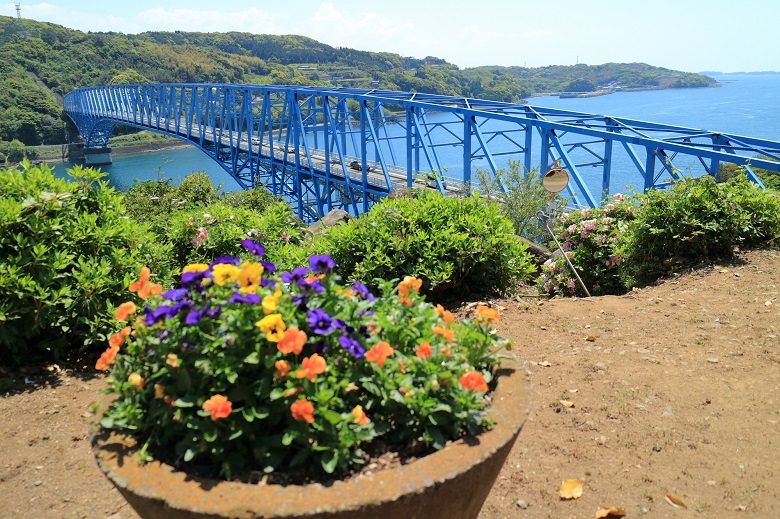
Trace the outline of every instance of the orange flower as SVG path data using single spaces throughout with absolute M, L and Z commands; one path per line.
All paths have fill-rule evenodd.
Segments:
M 311 357 L 304 358 L 301 365 L 301 369 L 296 372 L 296 378 L 301 378 L 308 377 L 309 380 L 313 382 L 318 374 L 324 373 L 326 366 L 325 360 L 319 354 L 315 353 L 310 356 Z
M 148 282 L 150 275 L 150 271 L 147 267 L 143 267 L 140 272 L 138 281 L 132 283 L 129 287 L 129 292 L 137 292 L 137 295 L 142 299 L 147 299 L 152 294 L 157 295 L 162 292 L 162 287 L 158 284 Z
M 437 304 L 434 309 L 434 313 L 438 316 L 442 318 L 446 324 L 450 324 L 454 319 L 454 315 L 450 312 L 444 309 L 441 304 Z
M 137 389 L 140 389 L 144 387 L 144 381 L 142 377 L 138 373 L 134 372 L 128 376 L 128 381 L 131 385 Z
M 473 390 L 479 392 L 486 392 L 488 388 L 483 376 L 480 372 L 474 370 L 462 375 L 459 379 L 459 384 L 467 390 Z
M 369 421 L 365 413 L 360 405 L 356 405 L 351 412 L 351 413 L 354 418 L 356 424 L 361 426 L 366 425 Z
M 179 360 L 176 354 L 171 353 L 167 355 L 167 357 L 166 364 L 173 368 L 178 368 L 179 364 Z
M 132 302 L 124 302 L 116 309 L 115 314 L 115 318 L 119 321 L 123 321 L 127 320 L 129 316 L 137 311 L 136 305 Z
M 117 347 L 111 346 L 104 352 L 96 362 L 95 369 L 104 371 L 108 369 L 109 365 L 114 361 L 115 357 L 119 350 L 118 345 Z
M 111 348 L 115 348 L 118 350 L 121 345 L 124 341 L 125 337 L 130 334 L 131 330 L 130 327 L 125 327 L 117 333 L 112 334 L 109 338 L 109 344 Z
M 477 316 L 477 320 L 482 323 L 489 322 L 495 323 L 499 321 L 499 314 L 497 310 L 487 307 L 483 305 L 478 305 L 475 311 Z
M 285 354 L 291 353 L 297 355 L 301 353 L 303 346 L 306 342 L 307 336 L 305 332 L 294 327 L 286 330 L 282 339 L 276 344 L 279 351 Z
M 436 326 L 432 328 L 433 333 L 441 336 L 448 342 L 452 342 L 454 337 L 454 331 L 450 329 L 442 327 Z
M 417 358 L 425 359 L 429 358 L 432 354 L 432 349 L 429 342 L 425 341 L 418 346 L 415 352 Z
M 449 349 L 449 348 L 445 348 L 447 347 L 441 349 L 440 353 L 446 357 L 451 359 L 452 355 Z
M 423 281 L 411 276 L 405 276 L 403 280 L 399 283 L 398 290 L 398 295 L 404 297 L 412 293 L 417 293 L 421 287 Z
M 163 385 L 159 384 L 155 383 L 157 384 L 154 384 L 154 398 L 156 399 L 160 399 L 164 397 L 165 388 Z
M 308 423 L 313 423 L 314 419 L 313 413 L 314 409 L 313 405 L 305 399 L 297 399 L 291 406 L 291 413 L 293 418 L 297 421 L 305 421 Z
M 365 355 L 366 360 L 369 362 L 376 362 L 377 366 L 381 368 L 385 359 L 394 354 L 394 350 L 386 341 L 381 341 L 376 345 L 372 346 L 370 350 Z
M 279 380 L 286 378 L 290 372 L 291 368 L 287 362 L 283 360 L 280 360 L 275 362 L 276 373 L 275 378 Z
M 213 422 L 219 418 L 225 418 L 229 416 L 232 411 L 232 403 L 225 397 L 220 394 L 216 394 L 203 403 L 202 408 L 207 412 L 211 413 L 211 418 Z
M 398 299 L 399 303 L 400 303 L 408 307 L 409 308 L 411 308 L 412 304 L 412 302 L 410 298 L 404 297 L 402 297 Z

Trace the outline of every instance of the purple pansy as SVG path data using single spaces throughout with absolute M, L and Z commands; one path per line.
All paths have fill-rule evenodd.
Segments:
M 165 292 L 160 295 L 165 299 L 176 302 L 183 300 L 184 296 L 189 292 L 186 288 L 180 288 L 176 289 L 172 289 Z
M 259 257 L 264 256 L 264 249 L 261 244 L 257 243 L 250 239 L 245 239 L 240 243 L 244 248 L 254 256 Z
M 227 302 L 228 304 L 243 303 L 251 305 L 259 304 L 261 299 L 258 294 L 252 293 L 243 294 L 239 292 L 233 292 Z
M 344 349 L 348 351 L 353 357 L 358 358 L 362 357 L 365 353 L 364 349 L 357 340 L 354 339 L 347 336 L 340 336 L 338 339 L 339 345 Z
M 312 271 L 317 274 L 323 273 L 327 273 L 335 267 L 335 263 L 328 253 L 323 255 L 311 255 L 309 258 L 309 264 Z
M 315 308 L 317 309 L 307 311 L 307 320 L 309 325 L 314 333 L 320 335 L 325 335 L 333 330 L 333 319 L 320 308 Z
M 356 280 L 353 280 L 352 287 L 359 296 L 364 299 L 373 302 L 375 299 L 368 289 L 365 285 Z

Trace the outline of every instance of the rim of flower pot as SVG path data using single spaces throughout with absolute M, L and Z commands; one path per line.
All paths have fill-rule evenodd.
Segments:
M 399 500 L 410 494 L 422 494 L 486 461 L 504 447 L 506 456 L 525 422 L 532 404 L 531 382 L 527 371 L 517 359 L 505 359 L 497 373 L 498 382 L 489 410 L 495 423 L 494 427 L 474 437 L 462 438 L 437 451 L 406 465 L 354 477 L 346 481 L 336 481 L 328 485 L 317 483 L 302 485 L 252 485 L 239 482 L 214 480 L 190 475 L 167 464 L 155 461 L 139 467 L 136 456 L 138 445 L 132 437 L 96 426 L 92 438 L 92 448 L 100 468 L 123 494 L 138 495 L 147 500 L 164 501 L 166 509 L 188 510 L 214 517 L 302 517 L 360 510 Z M 491 485 L 498 474 L 496 469 Z

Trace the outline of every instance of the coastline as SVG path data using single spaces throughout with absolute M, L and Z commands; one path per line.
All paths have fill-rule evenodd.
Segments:
M 117 157 L 177 149 L 188 147 L 190 144 L 186 142 L 177 140 L 175 142 L 161 143 L 149 143 L 123 146 L 111 149 L 112 157 Z M 69 160 L 67 154 L 59 153 L 49 153 L 40 155 L 30 162 L 35 164 L 44 163 L 81 163 Z

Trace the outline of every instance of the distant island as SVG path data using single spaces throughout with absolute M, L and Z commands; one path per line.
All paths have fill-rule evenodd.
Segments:
M 325 85 L 428 93 L 518 103 L 536 95 L 552 93 L 577 96 L 601 95 L 620 90 L 705 87 L 718 84 L 711 77 L 637 63 L 611 63 L 600 65 L 551 66 L 534 68 L 486 66 L 462 69 L 437 57 L 414 58 L 386 52 L 370 52 L 330 46 L 304 36 L 255 35 L 250 33 L 151 32 L 128 34 L 109 32 L 84 32 L 45 22 L 0 16 L 0 148 L 15 141 L 18 145 L 60 144 L 67 141 L 62 112 L 62 96 L 73 89 L 93 85 L 179 82 L 310 85 Z M 113 134 L 136 132 L 133 128 L 117 127 Z
M 710 76 L 717 75 L 759 75 L 776 74 L 780 74 L 780 71 L 763 71 L 741 72 L 729 72 L 709 71 L 704 72 L 700 72 L 697 74 Z

